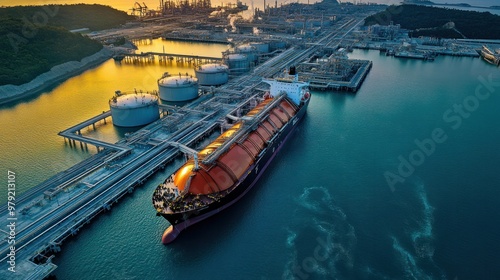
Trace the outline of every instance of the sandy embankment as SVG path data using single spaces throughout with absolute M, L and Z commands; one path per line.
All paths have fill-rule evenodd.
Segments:
M 51 70 L 38 76 L 30 82 L 20 85 L 6 85 L 0 86 L 0 104 L 11 102 L 17 100 L 40 93 L 48 89 L 69 78 L 79 74 L 87 70 L 100 64 L 109 59 L 113 56 L 114 51 L 106 47 L 105 46 L 102 50 L 90 56 L 83 58 L 80 62 L 76 61 L 71 61 L 52 67 Z

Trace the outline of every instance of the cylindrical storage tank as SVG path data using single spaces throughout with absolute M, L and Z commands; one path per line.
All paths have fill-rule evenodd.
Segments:
M 200 85 L 209 86 L 216 86 L 224 84 L 228 82 L 228 76 L 229 70 L 227 65 L 221 64 L 205 64 L 195 68 L 195 73 L 197 78 Z
M 262 53 L 269 53 L 269 45 L 268 43 L 260 42 L 252 42 L 254 43 L 250 43 L 250 47 L 251 46 L 255 48 L 257 52 Z
M 198 97 L 198 79 L 190 76 L 184 75 L 179 75 L 175 76 L 169 76 L 158 80 L 159 92 L 160 99 L 173 102 L 186 101 L 194 99 Z
M 282 41 L 272 41 L 272 43 L 271 41 L 269 45 L 270 47 L 270 51 L 272 51 L 280 49 L 285 49 L 286 47 L 286 42 Z
M 244 54 L 231 54 L 227 56 L 227 63 L 231 72 L 240 73 L 246 72 L 249 71 L 249 62 L 247 56 Z
M 126 94 L 113 97 L 109 101 L 113 124 L 117 126 L 128 127 L 142 126 L 159 119 L 158 97 L 157 96 L 145 93 L 138 94 Z
M 236 52 L 241 54 L 245 54 L 246 55 L 249 62 L 252 63 L 256 63 L 258 59 L 257 52 L 256 48 L 252 46 L 249 44 L 246 44 L 236 47 Z

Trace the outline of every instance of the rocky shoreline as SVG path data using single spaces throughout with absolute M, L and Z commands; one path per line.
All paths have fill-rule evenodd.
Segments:
M 90 56 L 83 58 L 80 62 L 76 61 L 71 61 L 52 67 L 51 70 L 38 76 L 30 82 L 20 85 L 6 85 L 0 86 L 0 105 L 12 102 L 20 99 L 38 94 L 46 90 L 71 77 L 75 76 L 104 62 L 113 57 L 114 52 L 111 48 L 104 47 L 100 51 Z

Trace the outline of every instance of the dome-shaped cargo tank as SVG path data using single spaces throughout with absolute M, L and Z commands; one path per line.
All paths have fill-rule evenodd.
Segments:
M 209 86 L 216 86 L 224 84 L 228 82 L 228 76 L 229 70 L 227 65 L 221 64 L 205 64 L 195 68 L 195 73 L 197 78 L 200 85 Z
M 179 75 L 172 76 L 165 74 L 162 78 L 158 80 L 159 94 L 160 99 L 173 102 L 186 101 L 194 99 L 198 97 L 198 79 L 191 76 L 179 74 Z
M 117 91 L 115 96 L 109 100 L 109 104 L 111 112 L 113 124 L 117 126 L 128 127 L 142 126 L 159 119 L 158 97 L 147 93 L 123 94 L 119 91 Z

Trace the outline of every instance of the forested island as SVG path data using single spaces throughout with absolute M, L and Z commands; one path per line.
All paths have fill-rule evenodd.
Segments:
M 71 5 L 57 5 L 35 6 L 21 6 L 0 8 L 0 18 L 26 19 L 35 25 L 46 22 L 46 25 L 62 27 L 68 30 L 84 28 L 89 28 L 91 31 L 107 29 L 117 27 L 135 18 L 123 11 L 120 11 L 108 6 L 96 4 L 73 4 Z
M 0 57 L 0 85 L 12 84 L 17 85 L 29 82 L 37 76 L 48 71 L 54 66 L 70 61 L 78 61 L 99 51 L 103 47 L 100 43 L 78 33 L 73 33 L 69 30 L 85 28 L 92 30 L 101 30 L 119 26 L 134 18 L 124 12 L 116 10 L 108 6 L 78 4 L 72 5 L 24 6 L 0 8 Z
M 449 38 L 490 39 L 500 39 L 500 16 L 494 15 L 488 12 L 463 11 L 463 10 L 452 9 L 431 7 L 419 5 L 406 5 L 390 6 L 386 10 L 366 18 L 365 21 L 365 26 L 374 24 L 387 25 L 391 22 L 394 24 L 400 24 L 402 28 L 409 30 L 412 37 L 426 36 L 442 38 Z

